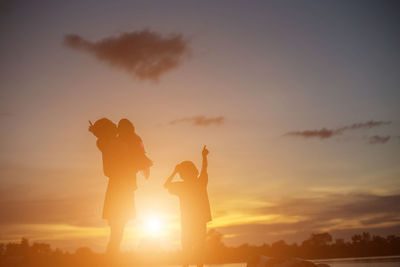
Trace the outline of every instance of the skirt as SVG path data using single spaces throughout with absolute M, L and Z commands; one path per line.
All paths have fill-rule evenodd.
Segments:
M 131 219 L 134 219 L 136 215 L 135 208 L 135 189 L 136 189 L 132 180 L 128 182 L 121 179 L 114 179 L 110 178 L 108 184 L 105 197 L 103 212 L 103 219 L 112 220 L 124 221 L 125 222 Z

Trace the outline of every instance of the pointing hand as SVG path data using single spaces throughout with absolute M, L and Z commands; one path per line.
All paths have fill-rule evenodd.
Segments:
M 209 150 L 205 147 L 207 146 L 205 144 L 202 151 L 202 156 L 205 157 L 209 154 Z

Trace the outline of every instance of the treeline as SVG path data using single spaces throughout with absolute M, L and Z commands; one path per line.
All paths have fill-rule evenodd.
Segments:
M 260 255 L 281 258 L 292 258 L 294 257 L 306 259 L 322 259 L 337 258 L 360 257 L 387 256 L 400 255 L 400 236 L 392 235 L 384 237 L 373 235 L 367 232 L 353 235 L 350 241 L 346 241 L 343 239 L 333 239 L 332 235 L 328 233 L 314 233 L 308 239 L 303 241 L 300 245 L 296 243 L 288 244 L 282 240 L 270 244 L 264 244 L 260 246 L 256 246 L 245 244 L 238 247 L 226 247 L 222 241 L 223 235 L 215 231 L 211 230 L 209 234 L 207 250 L 207 256 L 214 262 L 225 262 L 228 258 L 230 262 L 241 262 L 246 259 Z
M 279 258 L 290 258 L 294 257 L 308 259 L 384 256 L 400 255 L 400 236 L 390 235 L 386 237 L 376 236 L 366 232 L 352 236 L 350 242 L 342 239 L 335 239 L 328 233 L 317 233 L 312 235 L 300 244 L 288 244 L 283 240 L 259 246 L 244 244 L 238 247 L 227 247 L 223 242 L 223 234 L 211 229 L 208 234 L 205 259 L 205 263 L 222 263 L 245 262 L 257 256 L 262 255 Z M 126 252 L 116 256 L 111 256 L 92 252 L 89 248 L 79 248 L 73 253 L 65 252 L 59 249 L 52 249 L 49 244 L 41 243 L 34 243 L 30 244 L 28 240 L 23 238 L 19 243 L 0 244 L 0 266 L 101 266 L 179 265 L 183 255 L 179 252 L 169 252 L 151 251 L 139 253 L 131 252 Z

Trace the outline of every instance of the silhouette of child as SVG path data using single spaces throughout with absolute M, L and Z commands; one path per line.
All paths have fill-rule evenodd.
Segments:
M 119 121 L 118 126 L 118 135 L 119 140 L 127 146 L 129 156 L 131 159 L 133 171 L 136 172 L 141 170 L 146 179 L 149 178 L 150 172 L 150 168 L 153 164 L 151 160 L 147 157 L 141 137 L 136 134 L 134 126 L 128 119 L 124 118 Z
M 197 262 L 197 266 L 202 266 L 203 262 L 202 258 L 205 244 L 207 227 L 207 222 L 211 221 L 211 216 L 210 207 L 207 190 L 208 179 L 207 168 L 207 156 L 209 152 L 205 145 L 202 152 L 203 161 L 200 176 L 198 176 L 198 170 L 192 161 L 184 161 L 177 165 L 174 171 L 164 184 L 164 186 L 170 193 L 178 196 L 180 201 L 181 219 L 181 241 L 182 249 L 186 258 L 193 256 L 195 256 Z M 172 182 L 173 178 L 178 172 L 183 181 L 181 182 Z M 186 259 L 184 266 L 188 266 L 188 262 Z

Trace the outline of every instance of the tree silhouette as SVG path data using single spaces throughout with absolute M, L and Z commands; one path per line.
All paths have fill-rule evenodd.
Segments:
M 400 236 L 392 235 L 382 237 L 365 232 L 353 235 L 349 242 L 342 239 L 336 239 L 333 243 L 333 237 L 328 233 L 314 233 L 300 244 L 287 244 L 283 239 L 271 244 L 263 244 L 259 246 L 253 246 L 246 243 L 236 247 L 227 247 L 223 242 L 223 234 L 212 228 L 207 234 L 206 253 L 206 264 L 216 264 L 240 262 L 248 262 L 262 255 L 273 257 L 278 259 L 297 258 L 311 259 L 374 256 L 381 256 L 400 255 Z M 182 253 L 175 251 L 152 251 L 137 253 L 132 252 L 124 254 L 115 263 L 116 259 L 110 259 L 105 255 L 92 252 L 90 248 L 84 247 L 78 248 L 75 253 L 66 253 L 59 249 L 52 249 L 49 244 L 36 242 L 31 245 L 25 237 L 19 243 L 11 242 L 7 244 L 0 244 L 0 266 L 70 266 L 78 267 L 83 266 L 120 266 L 123 262 L 126 266 L 131 265 L 178 265 L 181 261 Z

